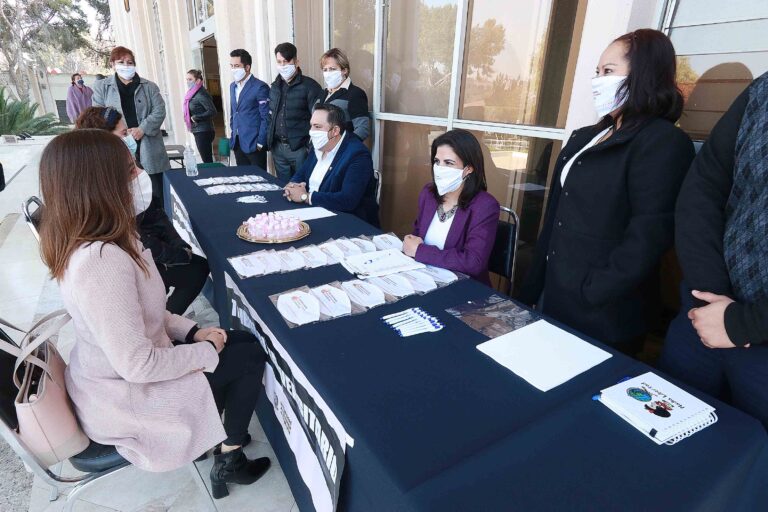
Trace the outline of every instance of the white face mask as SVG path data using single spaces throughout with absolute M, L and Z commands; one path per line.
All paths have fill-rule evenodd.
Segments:
M 324 80 L 326 85 L 328 89 L 334 89 L 338 87 L 343 82 L 344 78 L 340 70 L 335 70 L 331 71 L 323 72 Z
M 296 72 L 296 65 L 292 64 L 287 64 L 283 66 L 277 66 L 277 70 L 284 80 L 288 81 L 292 77 L 293 77 Z
M 462 184 L 464 180 L 463 174 L 464 168 L 456 168 L 440 165 L 435 163 L 433 166 L 434 182 L 438 192 L 438 194 L 442 196 L 458 189 Z
M 617 91 L 628 77 L 624 76 L 607 75 L 592 78 L 592 87 L 594 107 L 600 118 L 622 106 L 626 100 L 626 94 L 621 98 L 616 98 Z
M 136 73 L 136 66 L 119 64 L 115 64 L 115 70 L 119 77 L 125 80 L 132 80 Z
M 131 153 L 134 157 L 136 154 L 137 146 L 138 146 L 137 142 L 131 134 L 129 134 L 122 138 L 124 142 L 131 152 Z
M 244 79 L 246 75 L 246 70 L 243 68 L 233 68 L 231 71 L 232 77 L 235 82 L 238 82 Z
M 142 170 L 132 181 L 132 189 L 133 203 L 136 216 L 148 209 L 152 199 L 152 181 L 148 174 Z
M 329 143 L 329 139 L 328 132 L 321 130 L 310 130 L 309 133 L 313 146 L 315 150 L 321 150 Z

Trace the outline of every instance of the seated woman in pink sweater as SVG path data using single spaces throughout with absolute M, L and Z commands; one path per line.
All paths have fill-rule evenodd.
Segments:
M 168 471 L 193 461 L 215 446 L 215 460 L 211 473 L 214 498 L 228 495 L 227 483 L 251 484 L 268 470 L 270 459 L 247 460 L 241 447 L 251 441 L 247 430 L 261 386 L 265 355 L 255 337 L 245 332 L 226 332 L 219 328 L 198 328 L 193 321 L 166 311 L 165 288 L 149 251 L 141 246 L 136 228 L 133 196 L 139 188 L 134 157 L 120 138 L 104 130 L 82 129 L 59 135 L 46 146 L 40 164 L 40 185 L 46 209 L 41 224 L 41 250 L 44 261 L 59 284 L 64 303 L 73 320 L 76 339 L 66 374 L 66 386 L 84 432 L 95 442 L 115 446 L 118 452 L 135 466 L 150 471 Z M 220 413 L 227 409 L 223 427 Z
M 404 237 L 403 252 L 420 262 L 464 273 L 481 282 L 489 285 L 488 262 L 494 244 L 499 216 L 499 203 L 487 190 L 482 151 L 478 140 L 467 130 L 456 129 L 447 132 L 434 140 L 431 151 L 431 159 L 433 167 L 433 182 L 426 185 L 419 194 L 419 210 L 412 234 Z

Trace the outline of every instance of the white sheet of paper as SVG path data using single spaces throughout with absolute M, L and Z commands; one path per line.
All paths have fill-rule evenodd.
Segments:
M 246 277 L 253 277 L 263 275 L 266 269 L 262 261 L 258 258 L 251 255 L 244 255 L 244 256 L 232 258 L 229 260 L 233 267 L 240 276 Z
M 298 290 L 279 295 L 277 302 L 277 307 L 282 316 L 287 320 L 298 325 L 303 325 L 320 319 L 320 305 L 317 299 L 313 296 L 305 292 Z
M 342 287 L 347 293 L 351 300 L 362 307 L 371 308 L 385 303 L 385 299 L 384 292 L 379 288 L 367 282 L 359 280 L 353 280 L 342 283 Z
M 315 268 L 327 265 L 328 261 L 327 255 L 316 246 L 312 245 L 303 247 L 298 250 L 304 258 L 308 268 Z
M 373 242 L 379 250 L 393 249 L 402 250 L 402 241 L 395 236 L 388 234 L 383 234 L 372 237 Z
M 284 216 L 295 217 L 300 220 L 305 221 L 335 216 L 335 213 L 322 207 L 307 207 L 305 208 L 301 208 L 286 210 L 275 212 Z
M 420 293 L 425 293 L 436 289 L 437 285 L 434 279 L 428 274 L 420 270 L 414 270 L 410 271 L 407 271 L 400 274 L 408 279 L 415 290 Z
M 401 275 L 394 274 L 385 276 L 368 279 L 368 282 L 382 289 L 386 293 L 394 297 L 399 298 L 411 295 L 415 293 L 415 291 L 409 280 Z
M 542 391 L 547 391 L 567 381 L 610 358 L 611 354 L 543 320 L 540 320 L 479 345 L 477 349 L 484 353 L 534 386 Z
M 305 260 L 301 253 L 295 250 L 289 250 L 278 251 L 276 254 L 281 260 L 281 270 L 284 272 L 290 272 L 305 268 Z
M 344 260 L 343 265 L 351 272 L 362 278 L 377 277 L 393 274 L 410 270 L 422 269 L 425 265 L 407 256 L 397 249 L 389 249 L 370 253 L 366 253 L 350 256 Z
M 421 270 L 429 275 L 437 282 L 445 284 L 449 284 L 458 280 L 456 274 L 449 270 L 434 266 L 430 265 L 427 265 Z
M 320 309 L 321 313 L 329 317 L 334 318 L 351 314 L 351 303 L 349 298 L 345 291 L 328 284 L 311 289 L 312 293 L 318 300 L 320 304 Z

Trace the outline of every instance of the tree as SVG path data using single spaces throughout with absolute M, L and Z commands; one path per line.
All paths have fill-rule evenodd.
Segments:
M 61 54 L 69 53 L 81 48 L 92 48 L 91 42 L 87 39 L 89 24 L 84 12 L 74 0 L 0 0 L 0 53 L 8 67 L 10 84 L 15 89 L 16 97 L 22 100 L 29 100 L 29 80 L 26 72 L 27 68 L 44 65 L 43 55 L 52 49 Z
M 0 87 L 0 134 L 17 134 L 23 131 L 35 135 L 54 135 L 68 130 L 68 128 L 61 125 L 55 114 L 49 113 L 39 117 L 35 117 L 35 115 L 39 104 L 23 100 L 15 101 L 6 98 L 5 93 L 5 88 Z
M 481 25 L 476 25 L 471 29 L 467 65 L 468 73 L 476 73 L 476 78 L 485 77 L 490 77 L 494 72 L 495 57 L 499 55 L 504 48 L 506 43 L 505 38 L 506 34 L 504 26 L 497 23 L 495 19 L 488 19 Z

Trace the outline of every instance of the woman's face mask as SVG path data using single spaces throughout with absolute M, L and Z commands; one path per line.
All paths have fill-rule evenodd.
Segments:
M 132 180 L 132 189 L 133 203 L 136 216 L 146 211 L 150 204 L 152 199 L 152 181 L 146 171 L 140 170 L 139 174 Z
M 462 184 L 465 178 L 463 175 L 465 168 L 457 168 L 441 165 L 434 163 L 433 168 L 434 182 L 438 192 L 438 194 L 442 196 L 458 189 Z

